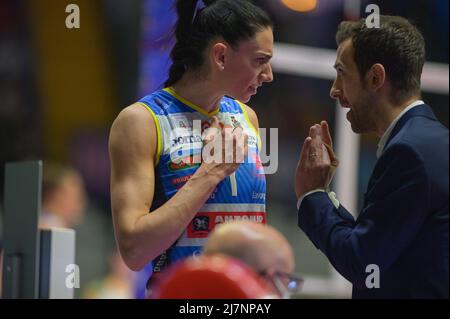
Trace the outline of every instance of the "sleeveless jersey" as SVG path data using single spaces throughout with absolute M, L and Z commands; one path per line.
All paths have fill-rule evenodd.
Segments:
M 260 141 L 258 133 L 250 122 L 244 105 L 230 97 L 223 97 L 218 108 L 214 111 L 209 113 L 179 96 L 170 87 L 155 92 L 141 99 L 139 103 L 143 104 L 152 114 L 157 130 L 158 141 L 155 162 L 155 192 L 151 210 L 152 211 L 164 204 L 184 185 L 200 166 L 199 156 L 203 148 L 202 135 L 202 130 L 208 126 L 212 116 L 217 116 L 220 122 L 227 126 L 241 126 L 248 137 L 248 143 L 249 153 L 246 159 L 234 173 L 220 182 L 209 198 L 190 223 L 185 231 L 165 254 L 153 263 L 153 271 L 158 272 L 164 266 L 185 257 L 199 253 L 209 234 L 215 226 L 221 223 L 233 220 L 247 220 L 266 224 L 265 202 L 266 186 L 264 170 L 260 160 Z

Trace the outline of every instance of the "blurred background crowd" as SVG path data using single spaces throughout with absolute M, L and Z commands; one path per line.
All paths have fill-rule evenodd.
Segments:
M 172 42 L 170 32 L 176 20 L 171 8 L 174 0 L 0 0 L 0 188 L 3 188 L 4 163 L 13 161 L 44 159 L 44 175 L 42 224 L 75 228 L 76 232 L 76 263 L 80 266 L 81 288 L 76 290 L 76 298 L 131 298 L 133 294 L 131 284 L 134 274 L 125 267 L 116 251 L 110 214 L 108 136 L 112 122 L 121 109 L 162 86 L 169 63 L 168 54 Z M 268 222 L 285 234 L 295 251 L 297 270 L 307 278 L 328 278 L 331 269 L 325 257 L 317 251 L 296 225 L 295 195 L 293 189 L 293 175 L 301 146 L 311 124 L 327 119 L 333 132 L 335 124 L 335 102 L 329 98 L 330 80 L 283 73 L 274 69 L 274 82 L 264 87 L 248 104 L 258 113 L 260 128 L 278 128 L 279 139 L 278 172 L 267 176 L 267 202 Z M 347 0 L 258 0 L 254 3 L 266 9 L 275 22 L 275 42 L 329 49 L 336 49 L 334 35 L 338 23 L 346 18 L 345 7 Z M 360 14 L 365 15 L 364 8 L 369 3 L 378 4 L 382 14 L 401 15 L 413 21 L 425 35 L 428 61 L 441 63 L 448 75 L 448 0 L 369 0 L 360 2 Z M 377 140 L 375 136 L 363 136 L 360 140 L 358 178 L 360 204 L 374 163 Z M 431 105 L 439 120 L 449 127 L 448 83 L 446 92 L 424 92 L 423 100 Z M 81 24 L 79 29 L 66 29 L 66 5 L 76 3 L 80 9 Z M 305 296 L 320 297 L 340 297 L 331 289 L 327 292 L 305 292 Z M 294 11 L 296 3 L 310 4 L 313 9 L 307 12 Z M 2 235 L 0 211 L 0 244 Z

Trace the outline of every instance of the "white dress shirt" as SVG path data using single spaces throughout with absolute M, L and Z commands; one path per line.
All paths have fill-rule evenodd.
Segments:
M 377 158 L 379 158 L 384 150 L 386 144 L 396 124 L 404 114 L 414 107 L 425 103 L 421 100 L 417 100 L 406 107 L 394 120 L 389 126 L 382 136 L 378 144 L 377 153 L 376 151 Z

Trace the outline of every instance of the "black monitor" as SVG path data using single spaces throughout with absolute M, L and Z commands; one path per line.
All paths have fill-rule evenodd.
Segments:
M 3 287 L 2 292 L 3 298 L 27 298 L 34 299 L 39 297 L 39 238 L 38 223 L 41 206 L 42 161 L 34 161 L 32 162 L 7 163 L 5 167 L 3 234 Z

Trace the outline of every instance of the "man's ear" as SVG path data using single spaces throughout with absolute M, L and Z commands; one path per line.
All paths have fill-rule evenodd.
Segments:
M 213 45 L 211 52 L 212 56 L 213 66 L 217 68 L 219 70 L 224 70 L 225 66 L 226 56 L 228 50 L 228 46 L 222 42 L 218 42 Z
M 376 63 L 370 68 L 366 74 L 366 84 L 368 89 L 374 92 L 378 91 L 380 89 L 384 86 L 386 79 L 386 74 L 385 69 L 383 65 L 379 63 Z

